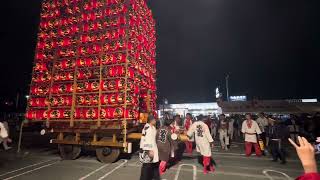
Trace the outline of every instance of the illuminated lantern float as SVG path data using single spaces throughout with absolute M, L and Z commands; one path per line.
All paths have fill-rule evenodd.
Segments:
M 151 112 L 156 113 L 156 86 L 155 35 L 155 23 L 149 10 L 144 0 L 91 0 L 87 1 L 73 0 L 43 0 L 42 10 L 31 85 L 30 95 L 26 117 L 32 120 L 47 120 L 51 121 L 68 120 L 95 120 L 108 121 L 122 119 L 138 119 L 139 113 Z

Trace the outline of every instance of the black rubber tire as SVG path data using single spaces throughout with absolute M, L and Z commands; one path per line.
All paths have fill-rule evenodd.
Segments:
M 120 149 L 116 148 L 108 147 L 103 147 L 101 148 L 97 148 L 96 151 L 96 155 L 98 160 L 103 163 L 112 163 L 116 161 L 120 155 L 121 152 Z
M 61 158 L 64 160 L 74 160 L 78 158 L 81 152 L 81 146 L 77 145 L 73 145 L 59 144 L 58 147 L 60 154 Z M 65 137 L 66 140 L 74 140 L 75 138 L 74 136 L 70 135 Z

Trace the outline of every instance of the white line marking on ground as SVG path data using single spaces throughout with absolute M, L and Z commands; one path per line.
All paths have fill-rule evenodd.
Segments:
M 280 174 L 284 176 L 289 180 L 290 180 L 294 179 L 292 178 L 285 173 L 279 171 L 268 169 L 266 169 L 262 171 L 263 174 L 271 180 L 273 180 L 275 179 L 271 176 L 270 176 L 268 172 L 272 172 Z
M 98 168 L 95 170 L 84 176 L 80 178 L 79 179 L 79 180 L 83 180 L 89 177 L 97 172 L 110 165 L 111 164 L 106 164 L 104 165 L 99 168 Z
M 99 180 L 101 180 L 105 178 L 111 174 L 118 169 L 125 165 L 128 161 L 129 160 L 124 160 L 124 162 L 119 165 L 112 170 L 107 173 L 103 176 L 98 179 Z
M 209 172 L 208 176 L 220 175 L 237 176 L 252 178 L 257 179 L 261 179 L 265 180 L 266 179 L 265 175 L 257 174 L 249 174 L 244 172 L 244 173 L 229 172 L 225 172 L 220 170 L 216 170 L 213 175 L 212 173 L 210 174 Z M 128 164 L 128 166 L 133 167 L 140 167 L 138 168 L 142 167 L 134 164 Z M 184 169 L 183 169 L 180 171 L 192 172 L 192 170 Z M 174 168 L 170 168 L 170 170 L 178 170 L 178 168 L 172 167 Z M 283 180 L 283 178 L 280 178 L 276 177 L 275 179 Z M 197 170 L 197 172 L 201 173 L 202 172 L 201 170 Z
M 43 161 L 38 163 L 26 166 L 15 170 L 10 171 L 0 175 L 0 177 L 13 173 L 24 169 L 39 165 L 47 162 L 51 161 L 53 160 L 46 160 L 48 161 Z
M 175 176 L 175 179 L 173 180 L 178 180 L 179 176 L 182 166 L 188 166 L 193 167 L 193 180 L 196 180 L 197 176 L 197 167 L 195 165 L 189 164 L 180 164 L 178 168 L 177 172 Z
M 213 154 L 222 155 L 230 155 L 241 156 L 245 156 L 245 154 L 241 153 L 235 153 L 221 152 L 216 152 Z
M 41 169 L 47 167 L 51 166 L 61 161 L 56 161 L 56 162 L 45 165 L 39 167 L 25 172 L 12 176 L 5 179 L 3 180 L 9 180 L 23 175 L 36 171 Z
M 232 148 L 233 147 L 235 148 L 240 146 L 236 145 L 232 145 L 230 147 Z M 213 147 L 220 148 L 221 148 L 221 145 L 216 145 Z
M 252 154 L 252 155 L 248 157 L 244 154 L 238 153 L 218 152 L 214 152 L 213 150 L 213 155 L 218 155 L 215 157 L 231 158 L 239 158 L 244 159 L 257 160 L 261 160 L 266 161 L 264 160 L 269 160 L 269 158 L 265 156 L 257 157 L 256 155 Z M 295 159 L 291 159 L 287 160 L 287 162 L 300 162 L 299 160 Z

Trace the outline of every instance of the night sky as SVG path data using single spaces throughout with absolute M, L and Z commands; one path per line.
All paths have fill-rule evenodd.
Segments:
M 157 23 L 157 31 L 158 91 L 159 99 L 166 97 L 170 103 L 189 102 L 197 102 L 214 101 L 215 87 L 220 86 L 224 92 L 226 73 L 230 74 L 230 95 L 246 95 L 263 99 L 296 98 L 309 98 L 320 97 L 319 69 L 320 65 L 320 21 L 319 0 L 263 0 L 257 1 L 247 0 L 150 0 L 149 3 Z M 17 91 L 27 94 L 30 80 L 40 12 L 40 0 L 17 0 L 1 4 L 1 47 L 0 74 L 1 80 L 0 97 L 14 97 Z

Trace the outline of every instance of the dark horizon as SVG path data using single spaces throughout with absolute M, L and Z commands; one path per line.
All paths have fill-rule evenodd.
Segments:
M 157 23 L 157 31 L 158 95 L 159 103 L 164 96 L 170 103 L 214 101 L 215 87 L 220 86 L 225 94 L 225 75 L 230 73 L 230 95 L 246 95 L 263 99 L 316 98 L 320 99 L 320 88 L 318 71 L 320 63 L 320 45 L 319 2 L 315 1 L 238 1 L 234 0 L 230 1 L 216 0 L 217 1 L 200 0 L 196 1 L 190 0 L 171 1 L 167 0 L 148 0 Z M 0 96 L 14 98 L 17 90 L 26 96 L 30 81 L 36 38 L 38 30 L 41 0 L 29 2 L 23 0 L 11 2 L 1 7 L 4 15 L 1 31 L 2 36 L 1 41 L 2 59 L 0 63 L 2 68 L 0 76 L 3 84 L 0 90 Z

